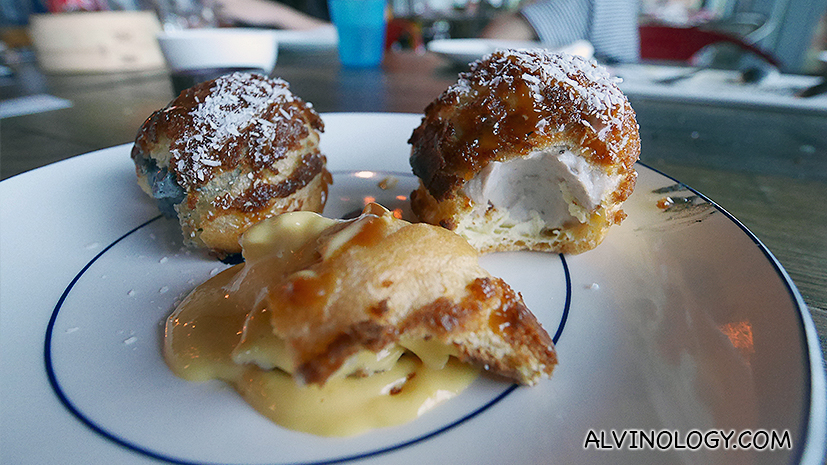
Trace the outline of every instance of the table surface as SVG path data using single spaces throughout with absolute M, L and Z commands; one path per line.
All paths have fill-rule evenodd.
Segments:
M 809 307 L 819 336 L 823 355 L 827 349 L 827 207 L 827 110 L 723 104 L 700 100 L 664 98 L 650 92 L 627 92 L 640 123 L 642 143 L 641 161 L 702 192 L 742 222 L 767 246 L 788 272 Z M 168 74 L 164 70 L 119 74 L 44 76 L 33 63 L 15 65 L 16 81 L 0 87 L 0 101 L 27 94 L 45 93 L 71 101 L 71 108 L 0 119 L 0 178 L 4 179 L 47 164 L 98 149 L 133 141 L 138 128 L 147 116 L 174 98 Z M 281 53 L 273 75 L 287 79 L 294 93 L 313 104 L 319 112 L 396 112 L 419 113 L 456 78 L 460 69 L 430 53 L 390 53 L 381 69 L 357 70 L 341 68 L 333 54 L 323 52 L 303 56 Z

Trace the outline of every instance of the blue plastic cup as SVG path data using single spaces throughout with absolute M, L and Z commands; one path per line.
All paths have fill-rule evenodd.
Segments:
M 383 58 L 386 28 L 386 12 L 387 0 L 328 0 L 329 9 L 332 20 L 337 30 L 339 39 L 338 50 L 341 63 L 345 66 L 366 68 L 379 66 Z

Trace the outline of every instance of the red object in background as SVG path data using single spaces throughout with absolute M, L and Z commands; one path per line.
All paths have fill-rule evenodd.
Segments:
M 46 0 L 46 6 L 49 12 L 53 13 L 57 13 L 81 11 L 103 11 L 110 10 L 105 0 Z
M 734 44 L 761 57 L 778 68 L 779 63 L 775 58 L 754 46 L 746 43 L 740 38 L 726 33 L 693 27 L 680 27 L 661 25 L 641 25 L 639 29 L 640 35 L 640 47 L 641 59 L 648 60 L 659 60 L 687 62 L 699 51 L 706 46 L 718 43 L 729 43 Z
M 408 48 L 416 50 L 420 50 L 424 49 L 424 45 L 422 37 L 421 28 L 416 24 L 409 20 L 398 18 L 394 18 L 388 21 L 385 44 L 385 48 L 390 49 L 397 41 L 404 48 Z

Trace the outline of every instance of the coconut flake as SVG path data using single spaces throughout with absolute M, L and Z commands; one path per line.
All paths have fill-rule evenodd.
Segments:
M 276 140 L 279 126 L 291 119 L 290 114 L 281 107 L 278 112 L 267 112 L 272 106 L 291 102 L 295 100 L 285 81 L 281 79 L 268 80 L 256 77 L 248 73 L 237 72 L 217 79 L 209 93 L 190 113 L 192 124 L 188 127 L 176 146 L 170 150 L 176 160 L 175 165 L 185 187 L 206 180 L 214 167 L 221 166 L 222 162 L 219 157 L 228 148 L 238 146 L 238 140 L 249 128 L 254 128 L 258 140 Z M 264 119 L 263 114 L 274 121 Z M 250 149 L 257 150 L 257 146 Z

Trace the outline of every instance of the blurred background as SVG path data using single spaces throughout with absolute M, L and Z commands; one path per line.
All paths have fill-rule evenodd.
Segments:
M 743 66 L 743 58 L 758 49 L 785 73 L 824 74 L 827 39 L 825 12 L 827 2 L 808 0 L 640 0 L 639 15 L 642 61 L 669 61 L 684 63 L 691 59 L 700 60 L 709 67 L 732 68 Z M 0 22 L 2 49 L 25 53 L 31 49 L 31 39 L 28 29 L 31 15 L 73 11 L 144 10 L 157 12 L 164 29 L 222 24 L 222 3 L 206 0 L 199 2 L 195 0 L 0 0 Z M 389 27 L 390 38 L 395 47 L 422 48 L 435 39 L 476 37 L 492 19 L 505 13 L 516 11 L 531 0 L 390 0 L 390 9 L 393 19 Z M 329 20 L 325 4 L 311 0 L 284 0 L 284 4 L 323 21 Z

